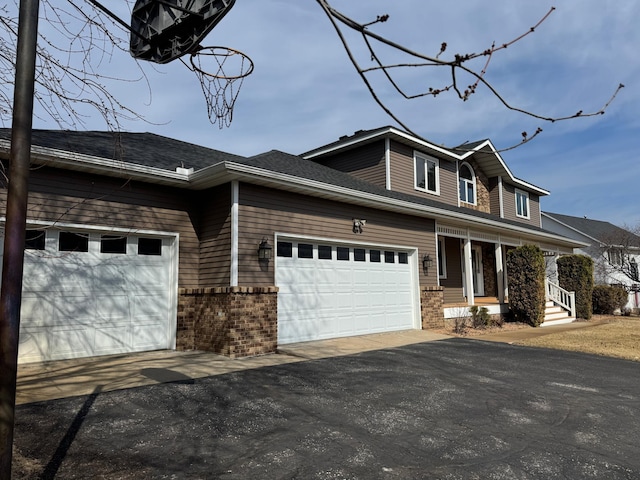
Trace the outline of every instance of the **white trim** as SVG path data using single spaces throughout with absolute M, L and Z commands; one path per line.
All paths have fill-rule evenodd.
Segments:
M 436 257 L 438 276 L 438 280 L 443 279 L 447 279 L 447 269 L 446 252 L 446 248 L 445 241 L 446 237 L 440 236 L 436 234 L 436 239 L 437 253 Z M 439 261 L 441 257 L 442 261 L 442 275 L 440 275 L 440 265 Z M 441 251 L 441 255 L 437 254 Z
M 503 189 L 503 185 L 502 176 L 498 176 L 498 181 L 499 203 L 499 214 L 500 218 L 504 218 L 504 202 Z
M 239 211 L 239 182 L 235 180 L 231 182 L 231 237 L 230 280 L 230 287 L 238 286 L 238 254 L 239 250 L 238 239 Z
M 385 140 L 385 161 L 386 183 L 386 189 L 391 191 L 391 158 L 390 143 L 390 139 L 387 137 Z
M 464 161 L 464 162 L 458 164 L 457 174 L 458 182 L 458 192 L 459 204 L 463 203 L 471 205 L 477 205 L 477 177 L 473 168 L 468 162 Z M 470 181 L 473 187 L 473 202 L 466 201 L 460 198 L 460 184 L 461 180 L 460 173 L 460 169 L 466 165 L 470 172 L 472 177 Z M 469 181 L 468 179 L 464 179 L 465 183 Z
M 521 190 L 517 188 L 514 188 L 515 209 L 516 217 L 520 218 L 529 219 L 531 218 L 531 209 L 529 193 L 525 191 Z M 526 216 L 518 213 L 519 206 L 518 197 L 519 195 L 523 196 L 526 200 Z
M 440 196 L 440 186 L 439 159 L 435 157 L 427 155 L 417 150 L 413 152 L 414 174 L 414 190 L 422 192 Z M 423 161 L 424 170 L 425 186 L 420 188 L 417 184 L 418 160 L 419 159 Z M 434 177 L 435 175 L 435 190 L 430 190 L 428 187 L 429 182 L 428 169 L 428 162 L 435 164 Z
M 356 204 L 386 210 L 410 214 L 414 216 L 423 216 L 436 219 L 450 220 L 454 219 L 464 223 L 469 226 L 483 225 L 497 228 L 504 231 L 524 233 L 539 238 L 549 239 L 573 246 L 582 244 L 581 242 L 556 234 L 531 230 L 527 225 L 518 225 L 506 224 L 500 221 L 475 216 L 462 212 L 447 210 L 371 193 L 358 191 L 343 187 L 250 166 L 231 162 L 225 162 L 222 164 L 218 164 L 219 168 L 225 168 L 237 179 L 248 177 L 254 184 L 270 186 L 290 187 L 286 190 L 296 192 L 313 193 L 318 197 L 331 199 L 335 201 L 346 201 Z M 324 195 L 317 195 L 320 191 Z

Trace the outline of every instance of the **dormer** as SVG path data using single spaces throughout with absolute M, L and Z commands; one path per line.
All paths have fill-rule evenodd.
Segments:
M 455 148 L 444 148 L 391 126 L 378 129 L 358 132 L 351 136 L 341 137 L 338 141 L 302 154 L 304 158 L 350 174 L 385 189 L 425 198 L 464 209 L 470 209 L 539 227 L 541 223 L 540 218 L 539 198 L 550 193 L 515 177 L 488 139 L 473 143 L 467 143 Z

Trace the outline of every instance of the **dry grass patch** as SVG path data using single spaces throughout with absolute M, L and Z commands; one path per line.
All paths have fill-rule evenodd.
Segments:
M 632 317 L 609 317 L 597 319 L 598 325 L 567 331 L 543 335 L 535 338 L 514 342 L 518 345 L 541 347 L 581 352 L 614 357 L 637 361 L 640 361 L 640 319 Z

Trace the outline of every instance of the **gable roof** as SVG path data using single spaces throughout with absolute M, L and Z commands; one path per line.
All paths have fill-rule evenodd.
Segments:
M 506 181 L 518 187 L 532 192 L 541 196 L 549 195 L 550 192 L 514 176 L 489 139 L 466 143 L 454 148 L 448 148 L 440 146 L 391 126 L 387 126 L 370 130 L 359 130 L 351 136 L 342 136 L 339 140 L 301 154 L 303 158 L 311 160 L 318 160 L 325 156 L 345 151 L 387 138 L 408 146 L 413 149 L 432 154 L 453 161 L 464 161 L 473 156 L 488 177 L 494 177 L 501 176 Z
M 454 220 L 459 224 L 477 227 L 482 226 L 550 241 L 572 248 L 582 243 L 542 229 L 481 212 L 447 204 L 427 198 L 391 191 L 300 156 L 274 150 L 247 158 L 148 133 L 77 132 L 42 130 L 34 130 L 32 137 L 32 162 L 41 165 L 131 179 L 179 188 L 200 190 L 236 180 L 373 208 L 448 221 Z M 10 146 L 10 129 L 0 129 L 0 154 L 8 155 Z M 176 170 L 176 166 L 194 170 Z
M 619 240 L 624 240 L 625 246 L 640 247 L 640 237 L 627 230 L 612 224 L 609 222 L 591 219 L 584 217 L 578 217 L 555 213 L 547 212 L 541 212 L 542 216 L 546 217 L 559 223 L 564 226 L 593 240 L 601 244 L 608 245 L 613 245 L 613 241 L 617 245 L 623 245 Z

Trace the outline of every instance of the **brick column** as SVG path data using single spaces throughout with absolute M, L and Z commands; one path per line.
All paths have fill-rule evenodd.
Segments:
M 444 327 L 445 323 L 444 318 L 444 291 L 443 287 L 437 286 L 430 286 L 428 287 L 421 287 L 421 308 L 422 328 L 425 329 L 435 328 L 439 329 Z
M 277 346 L 277 287 L 215 287 L 213 288 L 179 289 L 178 311 L 177 346 L 178 350 L 198 350 L 209 351 L 234 358 L 274 353 Z

